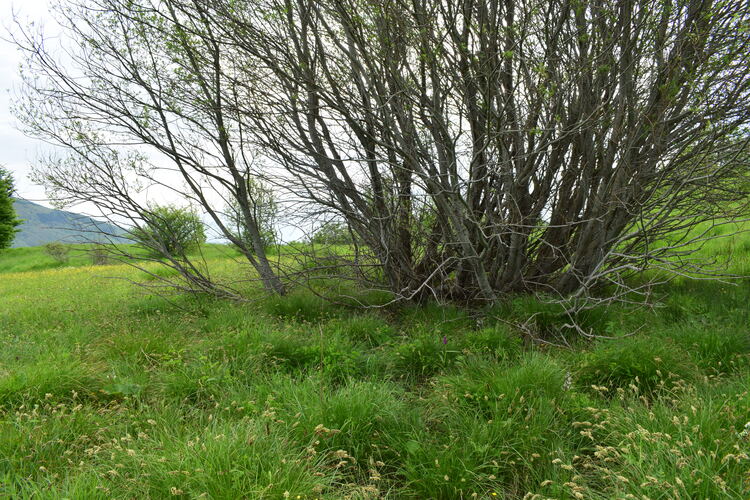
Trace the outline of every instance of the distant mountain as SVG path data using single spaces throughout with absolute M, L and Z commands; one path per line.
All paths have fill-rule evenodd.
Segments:
M 18 247 L 37 246 L 52 242 L 77 243 L 96 241 L 107 242 L 106 234 L 123 234 L 123 230 L 111 224 L 98 221 L 86 216 L 66 211 L 51 209 L 32 202 L 20 199 L 14 199 L 14 207 L 18 216 L 24 222 L 19 226 L 20 232 L 16 234 L 12 247 Z

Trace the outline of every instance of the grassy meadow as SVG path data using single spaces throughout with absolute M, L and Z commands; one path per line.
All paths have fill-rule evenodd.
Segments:
M 657 289 L 658 308 L 634 310 L 620 306 L 597 310 L 579 319 L 593 332 L 622 339 L 575 342 L 567 349 L 535 344 L 512 324 L 524 322 L 538 334 L 563 333 L 568 319 L 555 308 L 520 296 L 482 314 L 450 306 L 431 305 L 365 310 L 333 305 L 305 292 L 241 303 L 180 296 L 161 298 L 129 282 L 147 279 L 146 273 L 125 265 L 92 266 L 84 253 L 75 254 L 65 266 L 52 261 L 37 247 L 0 252 L 0 498 L 69 499 L 121 498 L 302 499 L 701 499 L 750 498 L 750 283 L 746 280 L 731 284 L 681 279 Z M 713 240 L 703 252 L 731 257 L 733 271 L 750 275 L 750 237 Z M 209 268 L 217 275 L 236 275 L 237 264 L 228 250 L 210 245 L 204 249 Z

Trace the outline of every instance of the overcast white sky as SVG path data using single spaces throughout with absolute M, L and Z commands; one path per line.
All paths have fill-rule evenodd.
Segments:
M 16 182 L 17 194 L 21 197 L 38 202 L 45 200 L 44 189 L 35 185 L 28 179 L 30 167 L 46 146 L 41 142 L 27 137 L 15 128 L 16 121 L 10 111 L 14 92 L 18 89 L 20 82 L 18 70 L 21 59 L 17 50 L 7 41 L 9 28 L 12 28 L 14 12 L 22 20 L 33 20 L 36 24 L 40 23 L 53 30 L 55 23 L 50 13 L 47 0 L 0 0 L 0 164 L 12 172 Z

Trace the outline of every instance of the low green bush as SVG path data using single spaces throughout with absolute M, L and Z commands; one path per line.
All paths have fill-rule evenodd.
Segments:
M 127 236 L 155 257 L 168 256 L 176 258 L 183 257 L 188 253 L 196 249 L 207 240 L 203 222 L 195 209 L 191 207 L 180 207 L 172 204 L 162 205 L 151 204 L 141 215 L 143 219 L 139 227 L 132 228 Z
M 70 259 L 70 245 L 66 245 L 60 242 L 50 242 L 43 246 L 45 254 L 50 257 L 59 264 L 67 264 Z

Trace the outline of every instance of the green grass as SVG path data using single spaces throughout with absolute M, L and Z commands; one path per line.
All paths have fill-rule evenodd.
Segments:
M 13 248 L 0 251 L 0 273 L 9 273 L 46 270 L 73 267 L 91 266 L 96 264 L 92 252 L 93 246 L 84 244 L 63 244 L 68 250 L 68 259 L 65 263 L 57 261 L 45 252 L 44 246 Z M 208 260 L 239 257 L 239 252 L 229 246 L 216 244 L 205 244 L 188 255 L 193 258 L 203 258 Z M 129 244 L 117 245 L 122 252 L 131 253 L 136 256 L 144 256 L 148 253 L 137 245 Z M 118 264 L 117 259 L 109 258 L 109 264 Z M 162 271 L 155 270 L 157 274 Z
M 541 335 L 565 334 L 566 317 L 558 309 L 528 298 L 512 298 L 479 321 L 474 312 L 437 304 L 365 311 L 324 302 L 305 292 L 240 304 L 205 298 L 157 297 L 127 281 L 146 279 L 145 273 L 123 265 L 92 266 L 86 254 L 73 252 L 67 266 L 51 263 L 39 248 L 11 250 L 0 254 L 0 498 L 202 498 L 335 499 L 750 498 L 750 385 L 750 286 L 746 280 L 733 285 L 679 279 L 654 290 L 658 308 L 640 311 L 620 306 L 597 310 L 578 318 L 591 332 L 624 337 L 615 341 L 575 342 L 573 350 L 534 345 L 511 324 L 533 318 L 526 326 Z M 732 257 L 733 271 L 749 270 L 747 238 L 712 241 L 709 251 Z M 217 276 L 236 276 L 239 265 L 228 248 L 212 244 L 201 249 Z

